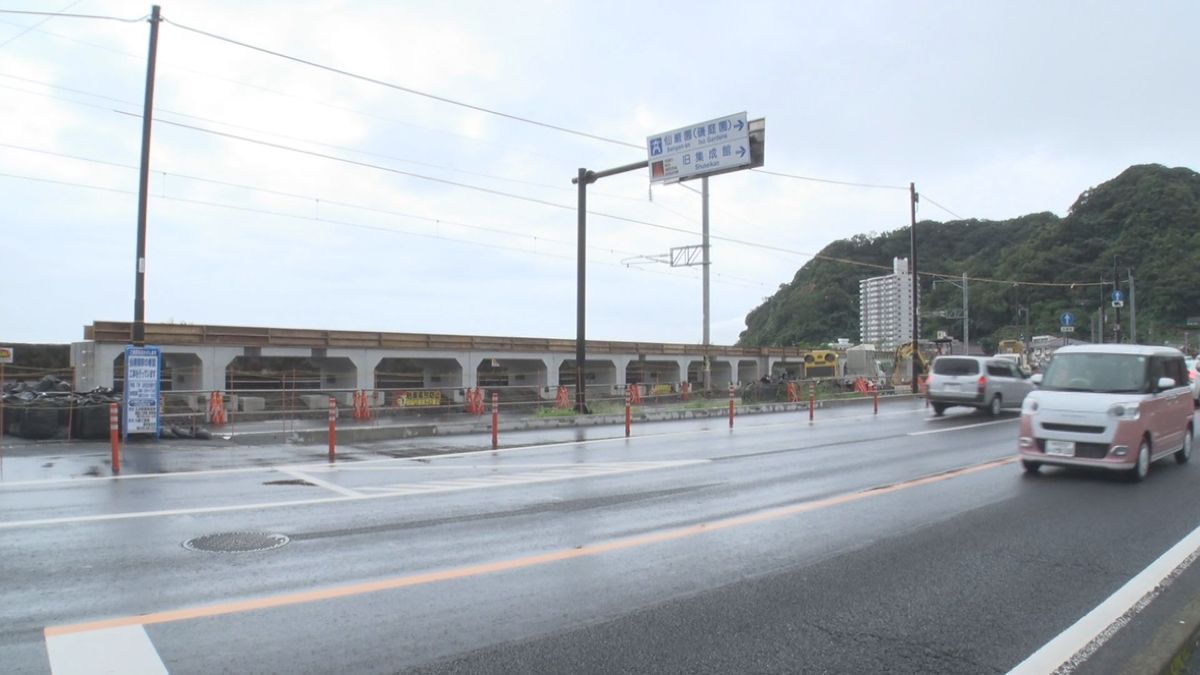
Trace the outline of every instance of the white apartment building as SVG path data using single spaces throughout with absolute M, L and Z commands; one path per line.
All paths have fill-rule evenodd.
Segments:
M 893 262 L 893 274 L 860 280 L 860 342 L 877 344 L 880 349 L 891 350 L 903 343 L 911 341 L 913 324 L 912 291 L 913 278 L 909 271 L 907 258 L 895 258 Z

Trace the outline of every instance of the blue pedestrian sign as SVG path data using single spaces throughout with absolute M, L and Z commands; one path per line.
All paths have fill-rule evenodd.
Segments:
M 1111 295 L 1112 303 L 1111 303 L 1113 307 L 1118 308 L 1123 307 L 1123 293 L 1119 290 L 1114 290 Z

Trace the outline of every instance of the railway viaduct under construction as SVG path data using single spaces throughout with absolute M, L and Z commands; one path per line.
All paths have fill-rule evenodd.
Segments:
M 229 375 L 248 359 L 279 357 L 308 361 L 320 374 L 319 388 L 331 390 L 373 390 L 399 386 L 420 389 L 471 389 L 479 386 L 537 388 L 542 396 L 552 398 L 559 386 L 575 386 L 575 341 L 568 339 L 430 334 L 147 323 L 145 343 L 159 347 L 163 354 L 163 390 L 168 391 L 222 391 L 234 388 Z M 630 384 L 665 386 L 702 382 L 705 348 L 698 344 L 658 343 L 588 340 L 584 375 L 586 388 L 615 392 Z M 131 323 L 97 321 L 84 328 L 84 340 L 72 344 L 71 357 L 77 391 L 119 385 L 124 350 L 130 339 Z M 713 387 L 721 389 L 728 383 L 748 382 L 785 371 L 802 374 L 806 350 L 794 347 L 709 346 Z

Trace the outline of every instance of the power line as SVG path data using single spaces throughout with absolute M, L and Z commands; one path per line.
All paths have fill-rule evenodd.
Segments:
M 924 192 L 919 195 L 921 199 L 944 211 L 959 220 L 968 220 L 966 219 L 935 201 Z
M 575 211 L 577 207 L 541 199 L 426 175 L 385 166 L 294 147 L 168 120 L 153 118 L 159 123 L 282 150 L 362 167 L 477 191 L 565 210 Z M 587 211 L 588 214 L 674 232 L 698 236 L 699 232 L 599 211 Z M 118 114 L 141 118 L 138 114 L 116 110 Z
M 40 21 L 25 28 L 21 31 L 3 42 L 0 42 L 0 48 L 4 47 L 49 21 L 55 16 L 46 16 Z M 59 12 L 64 12 L 74 6 L 83 0 L 74 0 L 59 10 Z
M 767 170 L 760 168 L 755 168 L 750 170 L 759 173 L 805 181 L 854 187 L 877 189 L 900 190 L 907 191 L 910 189 L 906 186 L 899 186 L 880 184 L 863 183 L 804 176 L 786 173 Z
M 255 51 L 362 81 L 464 108 L 497 116 L 590 139 L 643 150 L 643 146 L 528 118 L 457 100 L 370 77 L 268 49 L 175 22 L 164 17 L 163 21 L 190 32 Z
M 104 20 L 109 20 L 127 23 L 136 23 L 141 22 L 147 19 L 149 15 L 143 15 L 140 17 L 132 19 L 106 15 L 79 14 L 56 12 L 48 12 L 13 10 L 0 10 L 0 14 L 42 16 L 50 18 L 74 18 Z
M 366 224 L 343 220 L 287 213 L 258 208 L 211 201 L 161 195 L 151 195 L 154 199 L 287 218 L 392 234 L 413 236 L 538 256 L 542 258 L 549 257 L 574 262 L 575 256 L 533 251 L 528 248 L 476 241 L 440 235 Z M 5 173 L 0 173 L 0 177 L 101 191 L 118 194 L 135 195 L 135 191 L 83 183 Z M 766 284 L 724 274 L 721 284 L 765 287 Z M 678 278 L 696 279 L 694 275 L 655 270 L 634 270 Z M 597 260 L 596 264 L 627 269 L 619 263 Z M 574 242 L 559 242 L 530 235 L 523 235 L 537 240 L 574 245 Z M 594 247 L 602 251 L 613 251 L 603 247 Z

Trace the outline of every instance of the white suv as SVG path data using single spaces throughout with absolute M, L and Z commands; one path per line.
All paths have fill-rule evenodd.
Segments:
M 1026 472 L 1037 472 L 1043 464 L 1094 467 L 1127 471 L 1134 480 L 1144 479 L 1152 462 L 1172 454 L 1181 465 L 1190 459 L 1193 441 L 1193 401 L 1183 354 L 1174 348 L 1111 344 L 1068 346 L 1056 351 L 1044 374 L 1031 378 L 1038 387 L 1023 403 L 1019 439 L 1019 455 Z

